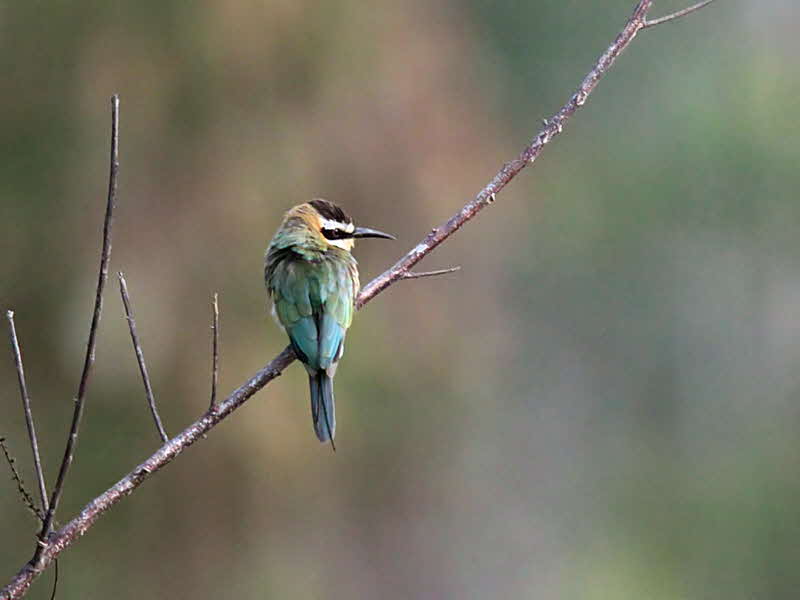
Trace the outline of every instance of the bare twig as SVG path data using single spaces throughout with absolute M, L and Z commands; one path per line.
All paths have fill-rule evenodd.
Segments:
M 407 272 L 402 275 L 400 279 L 415 279 L 422 278 L 439 276 L 459 271 L 461 268 L 461 266 L 455 266 L 450 268 L 431 271 L 425 272 Z
M 356 306 L 360 308 L 389 286 L 399 280 L 434 249 L 495 200 L 495 196 L 524 168 L 535 160 L 547 144 L 559 134 L 570 117 L 582 106 L 601 79 L 644 26 L 647 13 L 652 6 L 653 0 L 639 0 L 625 26 L 584 79 L 578 89 L 556 115 L 546 121 L 544 127 L 516 159 L 504 165 L 484 189 L 444 224 L 435 228 L 418 244 L 389 269 L 374 279 L 362 289 L 356 301 Z M 88 503 L 78 516 L 52 535 L 39 563 L 30 563 L 24 566 L 7 586 L 0 591 L 0 600 L 19 598 L 38 574 L 65 549 L 86 533 L 99 517 L 136 489 L 144 480 L 167 464 L 276 377 L 296 359 L 292 348 L 288 347 L 224 400 L 167 443 L 108 490 Z
M 291 348 L 287 348 L 212 410 L 207 411 L 196 421 L 172 439 L 105 492 L 89 502 L 77 516 L 50 537 L 38 566 L 32 562 L 25 565 L 9 584 L 0 591 L 0 600 L 8 600 L 22 597 L 32 581 L 53 559 L 88 531 L 98 518 L 132 492 L 155 472 L 164 467 L 257 392 L 278 376 L 296 358 Z
M 119 110 L 119 97 L 115 95 L 111 97 L 112 121 L 109 182 L 103 232 L 103 242 L 93 315 L 91 323 L 84 364 L 76 398 L 74 402 L 73 417 L 67 442 L 57 479 L 39 538 L 42 543 L 38 544 L 32 563 L 41 567 L 45 566 L 42 560 L 43 551 L 52 527 L 54 517 L 63 492 L 66 476 L 73 459 L 83 412 L 86 391 L 92 366 L 95 359 L 96 336 L 102 312 L 103 293 L 108 274 L 108 266 L 110 261 L 113 214 L 117 190 Z
M 162 442 L 166 443 L 168 438 L 157 410 L 152 388 L 144 359 L 143 353 L 137 332 L 126 281 L 122 272 L 118 272 L 119 286 L 134 349 L 146 393 L 146 398 L 158 432 Z
M 19 473 L 16 468 L 15 461 L 7 447 L 5 442 L 5 438 L 0 437 L 0 445 L 6 461 L 11 471 L 13 481 L 16 483 L 18 491 L 22 500 L 25 505 L 36 517 L 41 523 L 44 518 L 44 512 L 39 509 L 35 504 L 30 494 L 24 484 Z
M 701 9 L 713 2 L 715 0 L 705 0 L 694 5 L 656 19 L 646 19 L 642 28 L 644 29 L 657 26 L 669 22 L 673 21 L 688 15 Z
M 25 417 L 29 440 L 31 445 L 34 463 L 34 467 L 39 490 L 42 510 L 40 517 L 48 510 L 48 500 L 35 427 L 30 405 L 30 400 L 27 388 L 22 358 L 16 330 L 13 310 L 8 310 L 6 315 L 9 323 L 11 344 L 16 368 Z
M 218 383 L 219 361 L 218 345 L 219 327 L 219 315 L 218 294 L 214 292 L 213 303 L 212 301 L 213 311 L 212 330 L 213 334 L 212 345 L 212 378 L 211 387 L 210 410 L 214 408 L 216 401 Z
M 55 600 L 58 587 L 59 575 L 59 567 L 58 558 L 54 562 L 54 581 L 52 590 L 50 600 Z

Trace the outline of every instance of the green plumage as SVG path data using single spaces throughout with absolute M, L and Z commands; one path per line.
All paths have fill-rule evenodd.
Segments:
M 277 317 L 298 352 L 298 356 L 308 367 L 328 369 L 334 361 L 346 331 L 352 322 L 353 306 L 357 283 L 356 262 L 349 253 L 335 248 L 336 252 L 324 253 L 314 263 L 290 251 L 283 253 L 274 264 L 269 265 L 266 272 L 267 285 L 273 300 Z
M 331 440 L 335 432 L 335 420 L 332 381 L 338 361 L 342 357 L 345 334 L 352 321 L 355 297 L 359 286 L 357 263 L 349 251 L 327 244 L 309 231 L 306 221 L 287 219 L 272 241 L 267 251 L 265 266 L 266 286 L 273 301 L 275 315 L 287 334 L 298 358 L 304 364 L 309 375 L 311 393 L 312 415 L 316 434 L 321 441 Z

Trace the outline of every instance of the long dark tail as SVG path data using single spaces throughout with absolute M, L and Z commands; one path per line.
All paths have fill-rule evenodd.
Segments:
M 333 379 L 321 368 L 316 374 L 309 374 L 309 378 L 311 401 L 311 408 L 314 430 L 320 442 L 333 442 L 336 427 L 333 387 Z

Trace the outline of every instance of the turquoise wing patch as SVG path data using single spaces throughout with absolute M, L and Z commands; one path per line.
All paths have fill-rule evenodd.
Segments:
M 313 367 L 317 367 L 319 363 L 319 349 L 318 332 L 313 317 L 303 317 L 290 327 L 285 328 L 288 334 L 293 346 L 301 361 Z
M 355 286 L 346 265 L 342 265 L 332 270 L 337 273 L 328 281 L 332 283 L 327 300 L 324 304 L 322 317 L 319 321 L 319 353 L 320 367 L 326 369 L 340 357 L 340 350 L 352 318 Z
M 269 274 L 267 283 L 275 305 L 275 313 L 289 336 L 293 347 L 301 361 L 313 368 L 327 369 L 338 360 L 347 329 L 352 321 L 354 296 L 358 285 L 354 262 L 341 264 L 331 261 L 307 262 L 298 260 L 279 263 Z
M 320 322 L 319 341 L 319 367 L 326 370 L 334 361 L 345 335 L 345 330 L 337 321 L 334 315 L 329 312 L 325 312 Z

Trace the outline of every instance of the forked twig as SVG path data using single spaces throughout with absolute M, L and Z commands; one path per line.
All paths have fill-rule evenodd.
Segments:
M 169 439 L 163 425 L 157 410 L 156 404 L 141 346 L 137 332 L 126 281 L 122 272 L 118 272 L 119 286 L 134 349 L 144 386 L 147 401 L 159 435 L 162 441 L 166 443 Z
M 74 408 L 72 421 L 66 447 L 50 502 L 39 537 L 39 543 L 31 562 L 39 568 L 44 566 L 41 561 L 44 549 L 48 547 L 48 539 L 59 502 L 62 496 L 67 474 L 73 459 L 84 407 L 86 390 L 95 356 L 96 336 L 102 313 L 103 294 L 108 275 L 108 266 L 110 261 L 113 214 L 117 193 L 119 113 L 119 97 L 115 95 L 111 97 L 112 119 L 109 183 L 103 231 L 103 241 L 94 309 L 90 329 L 85 358 L 77 395 L 74 401 Z
M 34 463 L 34 467 L 40 495 L 41 505 L 41 512 L 39 516 L 40 520 L 48 509 L 48 500 L 35 427 L 32 415 L 20 347 L 16 330 L 13 310 L 8 310 L 6 314 L 9 323 L 11 343 L 25 417 L 29 440 L 31 445 Z

